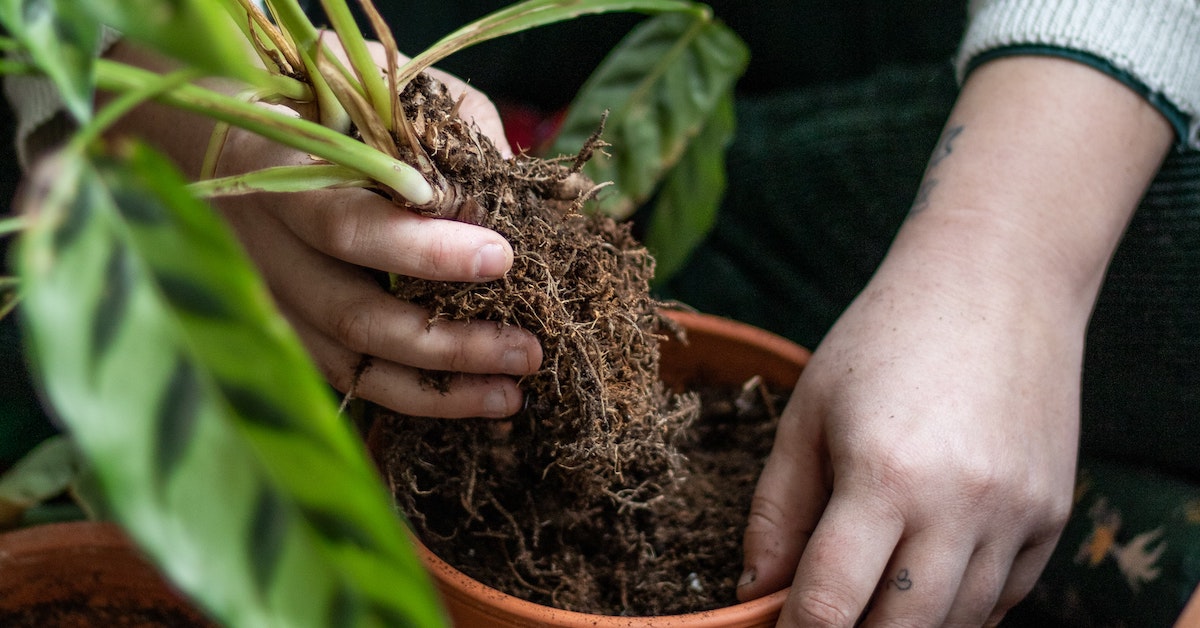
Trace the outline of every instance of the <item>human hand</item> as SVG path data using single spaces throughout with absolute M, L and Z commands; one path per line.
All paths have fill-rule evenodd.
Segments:
M 1038 56 L 1018 56 L 984 63 L 967 78 L 926 171 L 918 199 L 875 275 L 823 340 L 802 375 L 779 426 L 774 447 L 757 487 L 745 539 L 745 573 L 738 597 L 748 600 L 792 584 L 780 626 L 852 626 L 862 617 L 866 626 L 992 625 L 1031 589 L 1059 537 L 1071 505 L 1079 427 L 1080 383 L 1085 332 L 1106 268 L 1123 230 L 1173 140 L 1171 127 L 1155 108 L 1123 84 L 1082 63 Z
M 428 324 L 430 312 L 387 294 L 368 269 L 442 281 L 486 281 L 501 277 L 512 266 L 512 248 L 499 234 L 478 226 L 420 216 L 365 190 L 335 190 L 288 194 L 258 194 L 221 199 L 217 204 L 261 271 L 280 306 L 328 380 L 343 393 L 353 388 L 355 395 L 407 414 L 441 417 L 505 417 L 520 409 L 524 398 L 513 377 L 535 372 L 541 363 L 541 349 L 535 337 L 524 330 L 481 321 Z M 310 157 L 246 132 L 234 131 L 225 143 L 218 176 L 273 166 L 311 163 Z M 432 71 L 455 95 L 464 94 L 459 115 L 480 127 L 506 156 L 511 155 L 497 111 L 483 94 L 448 74 Z M 445 393 L 420 384 L 418 368 L 462 373 Z M 355 380 L 361 357 L 371 356 L 370 366 Z M 382 47 L 372 47 L 382 67 Z
M 778 428 L 775 444 L 757 487 L 745 536 L 745 569 L 739 599 L 752 599 L 792 585 L 778 626 L 873 626 L 991 626 L 1030 590 L 1052 551 L 1070 510 L 1077 444 L 1079 381 L 1086 310 L 1063 317 L 1054 307 L 1029 302 L 1020 281 L 992 280 L 962 259 L 916 260 L 902 256 L 889 260 L 821 343 L 802 375 Z

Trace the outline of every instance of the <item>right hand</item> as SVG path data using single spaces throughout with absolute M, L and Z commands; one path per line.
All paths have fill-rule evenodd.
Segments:
M 330 383 L 339 390 L 376 403 L 405 414 L 436 417 L 507 417 L 523 406 L 523 395 L 514 377 L 537 371 L 543 355 L 534 335 L 519 328 L 478 321 L 430 323 L 429 311 L 393 297 L 375 281 L 368 269 L 440 281 L 486 281 L 499 278 L 512 266 L 512 247 L 497 233 L 474 225 L 420 216 L 366 190 L 340 190 L 287 194 L 255 194 L 221 199 L 217 204 L 262 273 L 277 302 Z M 310 163 L 308 156 L 252 134 L 234 130 L 226 141 L 217 175 L 222 176 L 272 166 Z M 477 97 L 464 99 L 463 117 L 469 117 L 468 104 L 479 111 L 473 116 L 482 129 L 499 129 L 498 117 L 487 98 L 476 92 Z M 446 393 L 421 384 L 418 368 L 460 373 Z M 355 384 L 355 372 L 363 356 L 371 356 L 371 363 Z M 503 152 L 509 150 L 501 135 L 496 142 Z M 450 90 L 467 89 L 464 85 L 452 85 Z

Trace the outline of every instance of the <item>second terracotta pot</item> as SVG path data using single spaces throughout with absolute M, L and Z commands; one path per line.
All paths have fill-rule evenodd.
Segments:
M 182 628 L 214 626 L 164 579 L 115 524 L 86 521 L 42 525 L 0 534 L 0 625 L 9 628 L 43 628 L 53 626 L 109 628 L 159 626 Z

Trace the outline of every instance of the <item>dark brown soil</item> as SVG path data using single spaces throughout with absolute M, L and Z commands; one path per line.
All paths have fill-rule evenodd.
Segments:
M 398 143 L 412 160 L 428 158 L 443 181 L 436 204 L 417 211 L 482 224 L 509 238 L 515 253 L 514 267 L 504 279 L 485 284 L 451 284 L 394 277 L 392 289 L 398 297 L 429 307 L 432 320 L 487 320 L 520 326 L 540 337 L 544 357 L 542 371 L 523 380 L 527 407 L 510 421 L 452 421 L 385 415 L 389 438 L 381 456 L 397 500 L 427 544 L 448 561 L 482 580 L 521 597 L 569 609 L 610 614 L 659 615 L 706 609 L 729 604 L 740 565 L 741 526 L 773 425 L 750 416 L 726 425 L 701 416 L 699 394 L 673 394 L 658 380 L 659 340 L 674 331 L 648 292 L 654 261 L 623 225 L 582 210 L 597 188 L 578 171 L 591 152 L 604 146 L 594 137 L 573 160 L 546 161 L 525 157 L 503 161 L 490 143 L 453 115 L 454 105 L 439 84 L 423 79 L 407 86 L 403 99 L 414 132 Z M 427 384 L 448 391 L 455 379 L 446 373 L 427 373 Z
M 473 457 L 508 461 L 519 457 L 513 448 L 518 446 L 484 421 L 458 433 L 447 433 L 444 422 L 385 414 L 376 428 L 383 472 L 419 537 L 432 551 L 478 581 L 527 600 L 566 609 L 610 615 L 668 615 L 712 609 L 735 603 L 735 585 L 741 569 L 741 540 L 751 497 L 774 434 L 781 397 L 754 386 L 741 391 L 707 387 L 700 392 L 702 416 L 678 435 L 676 451 L 682 459 L 679 481 L 661 488 L 650 503 L 629 507 L 618 499 L 567 494 L 524 469 L 515 475 L 511 464 L 474 465 L 465 473 L 451 472 L 463 463 L 462 447 L 487 454 Z M 459 434 L 473 430 L 478 437 L 466 444 L 458 441 Z M 587 511 L 573 510 L 584 501 L 592 502 Z M 414 426 L 425 441 L 417 443 L 413 436 Z

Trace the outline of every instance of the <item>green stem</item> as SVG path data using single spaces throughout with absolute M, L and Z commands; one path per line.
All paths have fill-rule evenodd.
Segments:
M 527 0 L 508 6 L 460 28 L 444 37 L 402 66 L 395 81 L 400 90 L 417 75 L 451 54 L 487 40 L 578 17 L 583 15 L 625 11 L 650 13 L 685 12 L 707 19 L 711 17 L 711 9 L 706 5 L 685 0 Z
M 282 144 L 317 156 L 330 162 L 357 170 L 416 205 L 423 205 L 433 200 L 433 191 L 429 184 L 415 168 L 347 136 L 313 122 L 285 114 L 194 85 L 184 84 L 158 94 L 157 101 L 240 127 Z M 142 89 L 162 78 L 148 71 L 100 59 L 95 66 L 98 87 L 122 93 Z
M 183 69 L 163 75 L 148 73 L 153 79 L 144 82 L 136 88 L 122 93 L 95 115 L 89 123 L 85 126 L 72 138 L 69 150 L 82 150 L 97 140 L 106 130 L 139 105 L 155 98 L 163 93 L 181 86 L 202 75 L 197 69 Z
M 305 72 L 315 91 L 321 123 L 341 133 L 349 132 L 350 120 L 345 108 L 338 99 L 321 73 L 318 64 L 322 46 L 318 32 L 296 0 L 267 0 L 266 3 L 283 31 L 290 37 L 305 67 Z
M 361 173 L 353 169 L 337 165 L 303 165 L 270 167 L 248 173 L 198 181 L 188 185 L 188 189 L 197 196 L 204 198 L 231 196 L 261 192 L 295 192 L 348 187 L 367 187 L 370 183 Z
M 387 128 L 392 130 L 391 115 L 391 100 L 387 84 L 380 73 L 378 65 L 371 55 L 365 39 L 346 3 L 342 0 L 322 0 L 323 7 L 363 87 L 368 100 Z
M 2 218 L 0 218 L 0 237 L 21 231 L 28 227 L 32 223 L 26 215 L 18 215 Z

